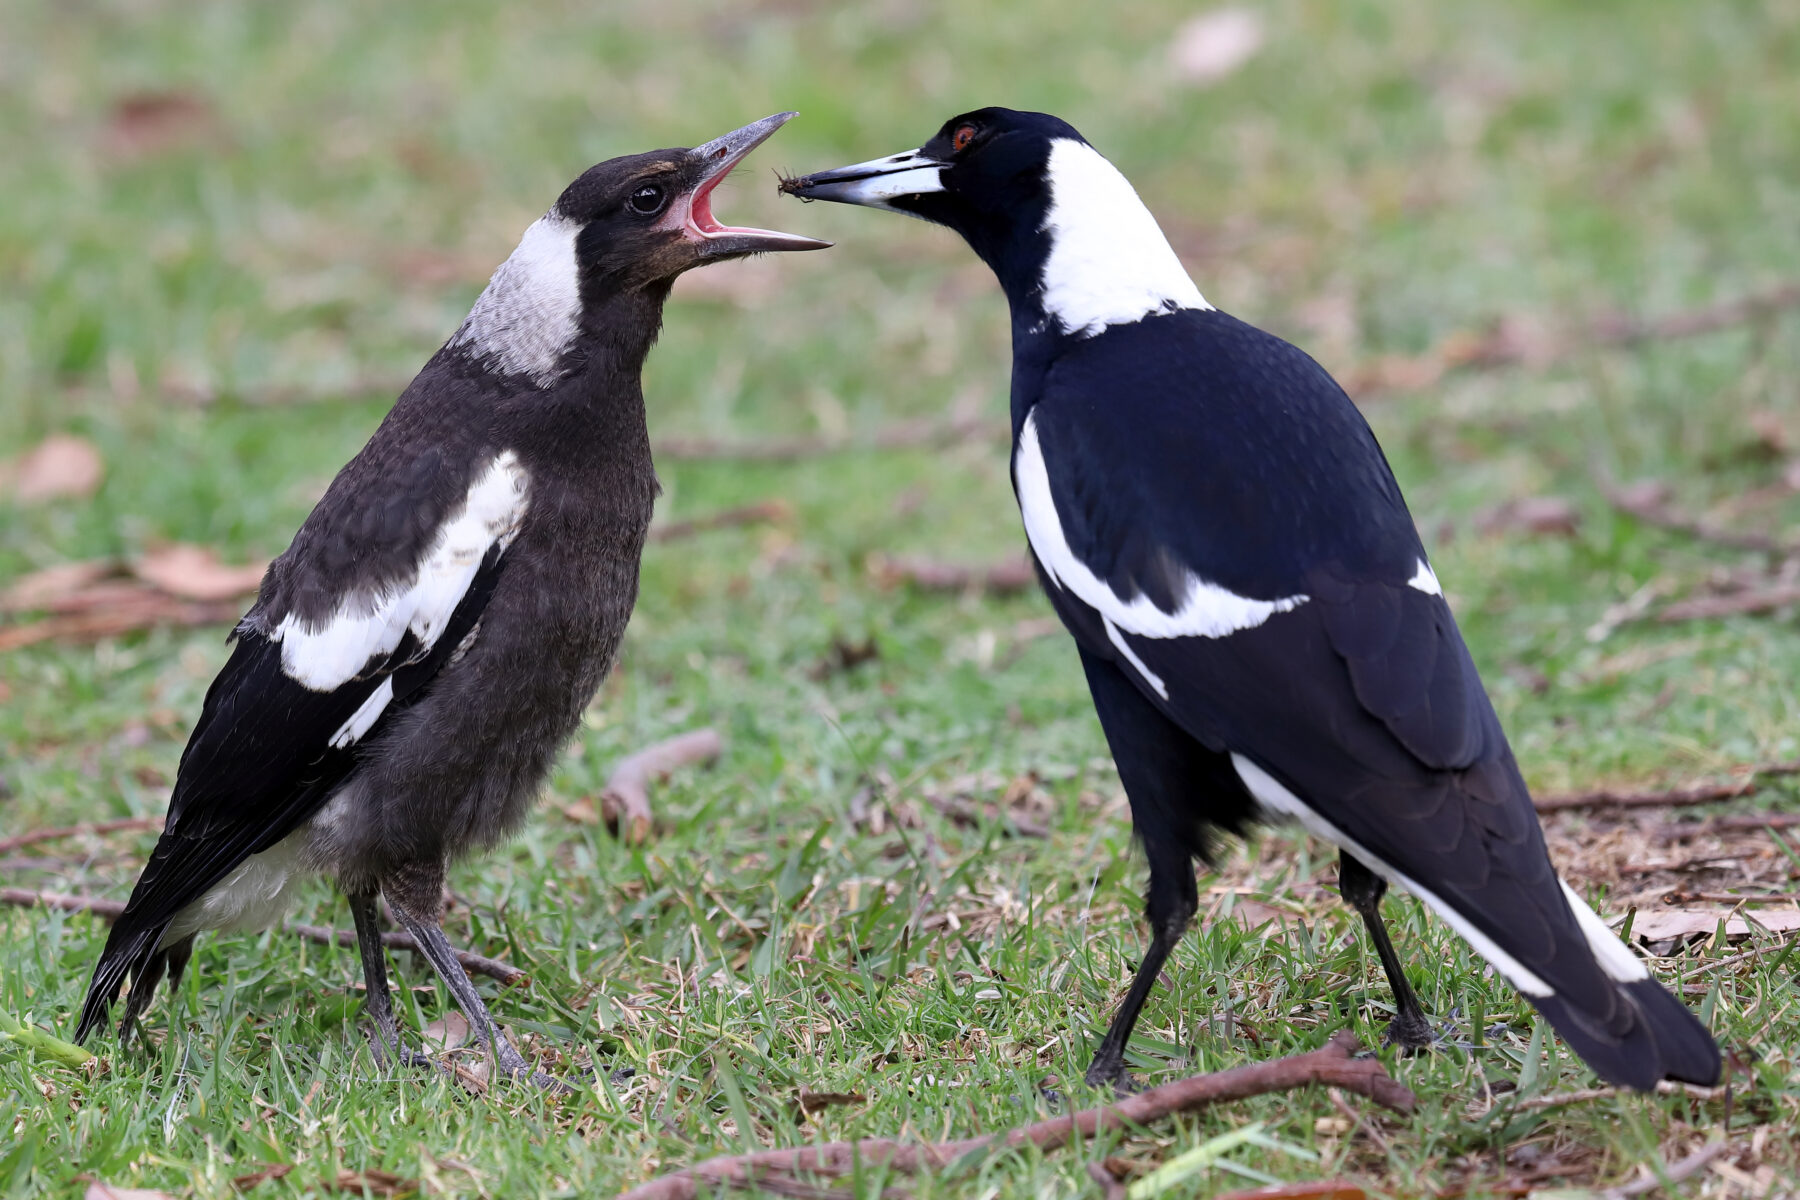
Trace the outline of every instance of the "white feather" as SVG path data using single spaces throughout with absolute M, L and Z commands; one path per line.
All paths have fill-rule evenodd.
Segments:
M 578 334 L 581 304 L 575 242 L 582 226 L 552 210 L 528 228 L 516 249 L 498 269 L 449 344 L 489 358 L 502 373 L 526 375 L 542 388 L 559 378 L 558 364 Z
M 1579 895 L 1564 881 L 1560 881 L 1579 925 L 1601 967 L 1610 978 L 1621 982 L 1635 982 L 1648 978 L 1647 968 Z
M 329 744 L 335 748 L 344 748 L 358 741 L 370 729 L 393 698 L 393 676 L 383 677 L 382 682 L 349 719 L 345 721 L 332 736 Z
M 158 944 L 165 947 L 203 930 L 239 931 L 264 929 L 279 921 L 287 909 L 294 889 L 310 873 L 301 860 L 307 834 L 303 828 L 262 853 L 251 855 L 218 884 L 175 916 Z
M 310 690 L 333 691 L 360 673 L 374 655 L 395 651 L 409 628 L 426 651 L 434 644 L 471 583 L 484 556 L 493 545 L 509 546 L 528 505 L 529 475 L 511 450 L 499 454 L 474 481 L 461 510 L 441 527 L 412 578 L 381 594 L 351 593 L 325 621 L 311 626 L 292 613 L 276 627 L 271 639 L 281 644 L 283 672 Z M 364 706 L 334 738 L 363 721 L 359 737 L 381 712 Z
M 1234 752 L 1231 756 L 1236 771 L 1260 806 L 1269 814 L 1294 820 L 1316 836 L 1349 852 L 1390 884 L 1413 894 L 1432 909 L 1521 992 L 1541 998 L 1555 994 L 1551 986 L 1500 947 L 1439 896 L 1414 881 L 1372 853 L 1311 808 L 1249 758 Z
M 1046 168 L 1050 201 L 1043 228 L 1051 240 L 1043 270 L 1041 299 L 1046 313 L 1067 333 L 1091 336 L 1112 325 L 1127 324 L 1167 309 L 1211 309 L 1150 213 L 1124 175 L 1088 144 L 1070 138 L 1053 141 Z
M 1126 602 L 1075 555 L 1068 542 L 1057 513 L 1035 423 L 1035 411 L 1026 416 L 1015 461 L 1015 482 L 1028 540 L 1050 580 L 1095 609 L 1115 629 L 1143 637 L 1161 639 L 1194 636 L 1217 638 L 1261 625 L 1275 614 L 1291 611 L 1310 599 L 1304 593 L 1267 600 L 1244 597 L 1188 571 L 1174 611 L 1162 609 L 1142 593 Z
M 1420 557 L 1415 575 L 1408 580 L 1408 585 L 1424 593 L 1441 597 L 1443 593 L 1439 582 L 1434 572 L 1425 559 Z

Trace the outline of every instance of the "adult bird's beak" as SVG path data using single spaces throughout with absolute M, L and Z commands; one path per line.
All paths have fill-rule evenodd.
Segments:
M 726 226 L 715 218 L 711 209 L 711 192 L 742 159 L 798 113 L 784 112 L 766 117 L 690 150 L 689 155 L 703 170 L 693 190 L 675 200 L 668 218 L 695 244 L 701 259 L 705 260 L 770 251 L 795 251 L 828 248 L 832 243 L 798 235 L 756 228 Z
M 859 205 L 916 215 L 891 203 L 894 199 L 944 191 L 941 171 L 949 165 L 915 149 L 887 157 L 796 178 L 781 180 L 780 191 L 806 201 L 821 200 Z

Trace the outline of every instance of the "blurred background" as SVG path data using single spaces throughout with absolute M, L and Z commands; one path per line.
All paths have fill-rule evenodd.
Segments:
M 1073 123 L 1132 179 L 1211 302 L 1302 345 L 1347 384 L 1387 449 L 1529 778 L 1541 791 L 1686 778 L 1800 754 L 1792 549 L 1800 516 L 1800 4 L 1605 3 L 1275 0 L 1269 4 L 824 2 L 543 4 L 4 0 L 0 43 L 0 590 L 0 832 L 156 813 L 244 593 L 536 216 L 592 161 L 656 147 L 692 145 L 778 109 L 801 113 L 716 194 L 720 218 L 832 238 L 835 250 L 719 266 L 680 281 L 644 383 L 664 487 L 658 523 L 726 521 L 653 544 L 626 652 L 522 844 L 456 881 L 481 901 L 456 936 L 518 937 L 484 905 L 529 912 L 557 874 L 584 932 L 551 941 L 569 995 L 601 975 L 622 995 L 656 991 L 651 961 L 685 961 L 717 912 L 631 908 L 724 844 L 746 856 L 712 864 L 753 956 L 795 845 L 819 879 L 886 878 L 900 888 L 1047 903 L 1094 879 L 1106 953 L 1134 954 L 1140 869 L 1073 652 L 1034 589 L 1007 584 L 1024 544 L 1006 474 L 1006 311 L 989 273 L 947 232 L 895 216 L 778 199 L 773 177 L 915 147 L 951 115 L 987 104 L 1051 111 Z M 619 848 L 582 808 L 621 753 L 702 723 L 726 734 L 725 760 L 658 793 L 659 839 L 647 853 Z M 71 919 L 68 940 L 25 951 L 27 917 L 14 915 L 19 975 L 62 980 L 6 1001 L 47 1014 L 72 1003 L 103 930 Z M 8 883 L 123 896 L 148 836 L 11 868 Z M 931 852 L 857 846 L 871 799 L 903 817 L 912 803 Z M 355 1009 L 278 975 L 255 985 L 297 998 L 298 1020 L 348 1026 Z M 1052 841 L 1011 839 L 1000 787 L 1024 779 Z M 956 822 L 914 795 L 933 781 L 968 780 L 977 818 Z M 1249 858 L 1317 873 L 1300 843 L 1276 836 Z M 218 950 L 199 960 L 217 979 L 237 960 Z M 1146 1017 L 1180 1023 L 1175 997 Z M 343 921 L 321 886 L 315 915 Z

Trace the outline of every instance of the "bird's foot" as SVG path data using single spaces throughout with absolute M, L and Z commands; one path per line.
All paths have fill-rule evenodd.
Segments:
M 1085 1081 L 1090 1087 L 1099 1088 L 1111 1087 L 1118 1098 L 1134 1095 L 1143 1090 L 1143 1083 L 1131 1075 L 1124 1063 L 1122 1054 L 1108 1052 L 1104 1047 L 1096 1056 L 1085 1075 Z
M 514 1082 L 530 1082 L 547 1094 L 558 1096 L 574 1095 L 576 1091 L 572 1086 L 536 1068 L 524 1057 L 504 1034 L 496 1032 L 494 1051 L 495 1066 L 500 1074 Z
M 1474 1047 L 1462 1037 L 1453 1012 L 1441 1028 L 1434 1026 L 1422 1013 L 1402 1011 L 1389 1022 L 1383 1044 L 1409 1056 L 1428 1050 L 1449 1048 L 1470 1050 Z

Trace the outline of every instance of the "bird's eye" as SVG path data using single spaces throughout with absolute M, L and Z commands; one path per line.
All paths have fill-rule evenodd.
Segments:
M 640 214 L 649 215 L 660 211 L 665 201 L 665 194 L 663 188 L 657 185 L 651 184 L 639 188 L 630 196 L 628 203 L 631 209 Z
M 965 124 L 957 128 L 953 133 L 952 140 L 953 149 L 958 152 L 964 150 L 973 140 L 977 131 L 974 125 Z

